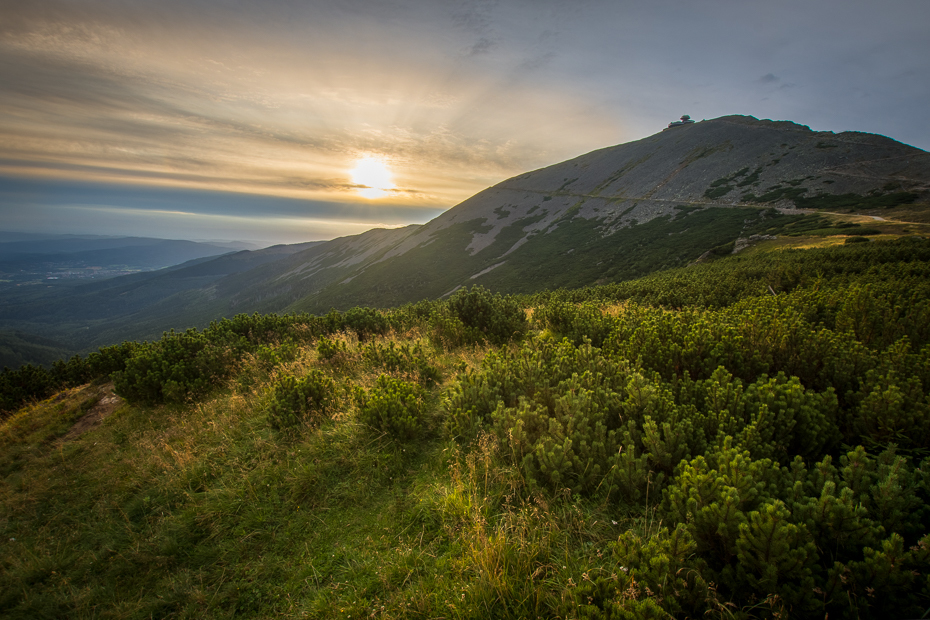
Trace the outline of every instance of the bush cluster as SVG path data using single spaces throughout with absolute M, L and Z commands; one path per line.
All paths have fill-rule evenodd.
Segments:
M 344 327 L 356 332 L 359 341 L 364 342 L 373 336 L 384 335 L 390 330 L 390 322 L 384 313 L 375 309 L 366 307 L 355 307 L 345 312 L 343 319 Z
M 127 361 L 140 345 L 134 342 L 128 341 L 117 345 L 103 347 L 84 358 L 75 355 L 67 361 L 61 360 L 54 362 L 50 368 L 27 364 L 15 370 L 4 368 L 0 375 L 0 419 L 14 412 L 26 402 L 47 398 L 59 390 L 80 385 L 109 375 L 124 368 Z
M 68 361 L 56 361 L 50 369 L 29 365 L 16 370 L 5 369 L 0 375 L 0 416 L 11 413 L 28 400 L 45 398 L 58 390 L 89 381 L 113 377 L 120 395 L 132 401 L 151 404 L 180 401 L 201 395 L 215 386 L 216 382 L 232 375 L 245 353 L 254 354 L 265 368 L 293 358 L 296 345 L 348 329 L 356 332 L 360 340 L 387 333 L 391 326 L 390 320 L 383 312 L 369 308 L 354 308 L 344 313 L 333 311 L 321 317 L 307 315 L 243 314 L 213 322 L 204 330 L 188 329 L 183 332 L 167 331 L 161 339 L 151 342 L 129 342 L 102 348 L 83 359 L 78 355 Z
M 747 260 L 746 271 L 759 270 L 736 290 L 712 291 L 699 279 L 700 273 L 658 277 L 637 292 L 632 285 L 537 295 L 535 319 L 546 330 L 544 339 L 489 354 L 478 371 L 463 375 L 446 391 L 443 404 L 447 434 L 465 443 L 488 432 L 500 445 L 498 468 L 517 467 L 533 494 L 611 499 L 632 510 L 645 509 L 662 528 L 624 533 L 611 546 L 615 567 L 580 584 L 581 617 L 699 617 L 724 606 L 800 618 L 845 617 L 920 617 L 930 603 L 930 359 L 926 242 L 916 241 L 867 244 L 858 255 L 843 247 L 824 253 L 818 282 L 793 269 L 791 254 L 778 265 Z M 665 308 L 633 301 L 631 294 L 690 302 Z M 601 307 L 616 300 L 624 305 L 608 314 Z M 683 282 L 678 291 L 662 288 Z
M 429 319 L 431 340 L 438 346 L 446 348 L 453 348 L 468 344 L 485 343 L 498 346 L 513 340 L 520 340 L 528 329 L 528 324 L 523 306 L 514 298 L 492 293 L 479 285 L 466 289 L 460 289 L 443 304 L 437 304 Z
M 330 339 L 325 337 L 321 337 L 318 342 L 317 347 L 317 352 L 320 359 L 327 362 L 335 364 L 345 361 L 348 355 L 348 349 L 345 341 L 337 339 Z
M 629 533 L 613 546 L 619 563 L 630 569 L 624 587 L 647 586 L 655 593 L 675 579 L 677 595 L 664 600 L 669 613 L 700 616 L 716 591 L 743 606 L 768 598 L 798 617 L 842 616 L 852 606 L 864 617 L 881 617 L 903 608 L 919 617 L 918 608 L 930 595 L 926 574 L 930 552 L 930 461 L 901 456 L 887 439 L 902 439 L 894 424 L 909 428 L 911 445 L 926 445 L 926 392 L 913 376 L 908 384 L 880 370 L 868 374 L 859 391 L 842 406 L 831 386 L 817 391 L 780 371 L 745 382 L 720 365 L 705 378 L 692 379 L 688 372 L 668 378 L 616 352 L 565 341 L 528 341 L 519 350 L 489 353 L 480 371 L 463 376 L 446 391 L 443 407 L 448 435 L 466 443 L 482 432 L 494 434 L 501 446 L 501 467 L 518 466 L 530 492 L 537 489 L 555 497 L 570 489 L 572 496 L 613 497 L 629 505 L 653 506 L 660 522 L 674 524 L 645 541 Z M 609 611 L 615 603 L 603 593 L 618 587 L 614 580 L 590 583 L 592 600 L 602 597 L 598 613 Z M 876 450 L 841 448 L 842 438 L 871 438 Z M 883 369 L 904 353 L 892 347 Z M 647 558 L 638 548 L 644 545 L 663 555 Z
M 113 374 L 115 392 L 130 401 L 151 404 L 166 402 L 180 402 L 191 396 L 203 394 L 214 387 L 215 383 L 230 372 L 230 364 L 236 356 L 233 348 L 216 345 L 204 334 L 192 329 L 182 333 L 170 332 L 165 334 L 162 339 L 148 346 L 141 347 L 127 360 L 125 369 Z
M 441 374 L 438 368 L 430 362 L 430 357 L 419 342 L 412 346 L 405 343 L 398 346 L 392 341 L 386 344 L 378 343 L 372 343 L 363 347 L 362 356 L 366 363 L 375 368 L 381 368 L 410 380 L 416 381 L 425 387 L 429 387 L 441 381 Z
M 424 401 L 425 393 L 418 384 L 382 374 L 378 378 L 374 387 L 360 398 L 360 420 L 374 429 L 384 432 L 397 439 L 404 440 L 413 439 L 423 432 Z
M 338 391 L 335 381 L 318 370 L 314 370 L 300 379 L 293 376 L 284 376 L 273 385 L 271 395 L 267 405 L 269 422 L 274 429 L 283 430 L 303 424 L 316 425 L 328 416 L 338 404 Z

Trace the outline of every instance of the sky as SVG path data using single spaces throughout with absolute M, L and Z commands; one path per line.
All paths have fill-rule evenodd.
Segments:
M 930 149 L 930 0 L 576 0 L 329 0 L 0 0 L 0 231 L 152 236 L 165 238 L 247 240 L 265 244 L 310 241 L 427 221 L 481 190 L 507 178 L 597 149 L 650 136 L 686 112 L 697 120 L 735 114 L 794 121 L 820 131 L 864 131 L 882 134 L 923 149 Z

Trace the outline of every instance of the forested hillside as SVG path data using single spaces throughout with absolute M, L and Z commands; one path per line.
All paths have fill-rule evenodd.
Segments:
M 69 617 L 708 618 L 926 618 L 930 601 L 930 242 L 921 236 L 870 242 L 863 240 L 829 247 L 739 254 L 618 284 L 509 296 L 467 287 L 441 301 L 425 301 L 385 311 L 363 307 L 314 315 L 242 315 L 150 342 L 127 342 L 44 369 L 32 367 L 0 374 L 3 415 L 0 455 L 0 616 L 15 618 Z

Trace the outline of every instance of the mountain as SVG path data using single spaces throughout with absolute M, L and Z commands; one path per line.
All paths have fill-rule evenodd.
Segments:
M 0 368 L 17 368 L 27 363 L 38 364 L 48 366 L 57 360 L 69 358 L 74 353 L 60 343 L 43 338 L 17 332 L 0 332 Z
M 0 291 L 6 294 L 16 287 L 40 283 L 57 286 L 66 286 L 79 281 L 104 279 L 140 271 L 149 271 L 173 266 L 191 260 L 216 256 L 244 249 L 241 242 L 200 242 L 151 238 L 65 235 L 46 235 L 0 232 Z
M 470 198 L 425 225 L 337 240 L 288 258 L 285 265 L 266 266 L 261 285 L 240 276 L 218 283 L 236 306 L 321 312 L 360 304 L 382 306 L 442 296 L 473 282 L 501 291 L 521 292 L 630 278 L 663 268 L 687 264 L 706 253 L 757 233 L 777 233 L 801 219 L 807 211 L 820 208 L 886 215 L 907 209 L 909 219 L 924 218 L 930 192 L 930 154 L 882 136 L 853 132 L 814 132 L 802 125 L 731 116 L 668 129 L 642 140 L 600 150 L 509 179 Z
M 127 339 L 157 337 L 164 329 L 202 326 L 216 318 L 244 312 L 323 312 L 360 305 L 384 307 L 448 295 L 462 286 L 477 284 L 502 292 L 524 292 L 622 280 L 735 251 L 761 239 L 794 235 L 814 236 L 930 233 L 930 153 L 881 136 L 856 132 L 816 132 L 792 122 L 760 120 L 744 116 L 729 116 L 670 128 L 644 139 L 596 151 L 508 179 L 471 197 L 424 225 L 389 230 L 379 229 L 326 242 L 235 254 L 163 271 L 133 275 L 75 288 L 51 304 L 41 295 L 0 303 L 0 328 L 34 333 L 84 349 Z
M 177 242 L 179 247 L 203 246 L 213 251 L 227 252 L 231 250 L 248 249 L 240 242 L 200 242 L 141 237 L 129 237 L 66 235 L 49 235 L 0 233 L 0 258 L 6 259 L 11 255 L 53 255 L 128 248 L 145 248 L 164 245 Z

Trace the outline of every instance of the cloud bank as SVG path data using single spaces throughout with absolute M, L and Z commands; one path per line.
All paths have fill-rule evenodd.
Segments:
M 110 208 L 138 212 L 129 199 L 136 192 L 191 202 L 191 196 L 247 196 L 230 207 L 196 207 L 202 217 L 262 218 L 261 201 L 267 197 L 304 205 L 307 212 L 287 214 L 311 222 L 307 238 L 323 238 L 367 224 L 421 221 L 504 178 L 598 148 L 647 136 L 685 112 L 699 119 L 735 113 L 798 121 L 820 130 L 874 131 L 923 148 L 930 148 L 930 126 L 924 120 L 924 105 L 930 98 L 930 49 L 926 0 L 900 0 L 880 7 L 869 1 L 739 3 L 721 0 L 687 3 L 504 1 L 436 2 L 426 0 L 322 2 L 41 0 L 0 5 L 0 176 L 37 184 L 88 183 Z M 375 202 L 360 197 L 349 171 L 367 155 L 390 164 L 397 190 Z M 22 228 L 37 228 L 56 203 L 22 203 L 0 183 L 0 199 Z M 87 210 L 71 225 L 93 227 L 100 218 Z M 170 228 L 170 207 L 150 214 Z

